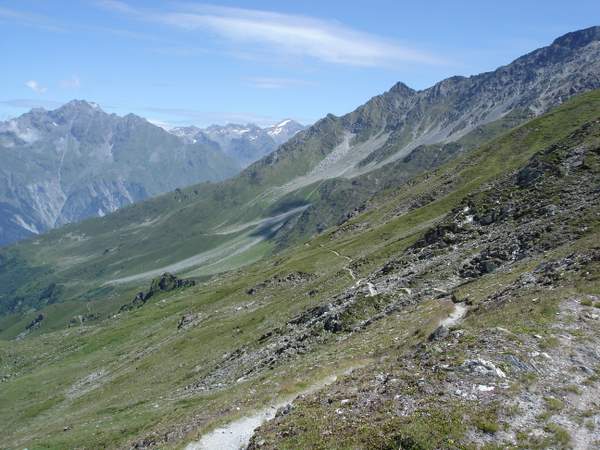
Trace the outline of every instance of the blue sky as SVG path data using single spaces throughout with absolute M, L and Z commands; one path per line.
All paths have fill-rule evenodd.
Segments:
M 551 41 L 566 32 L 600 24 L 600 2 L 596 1 L 422 1 L 379 0 L 361 1 L 229 1 L 210 3 L 184 1 L 86 0 L 9 0 L 0 2 L 0 49 L 3 63 L 0 72 L 0 120 L 18 115 L 37 105 L 49 109 L 74 98 L 98 102 L 106 111 L 121 114 L 132 112 L 156 122 L 170 125 L 255 122 L 264 126 L 289 117 L 308 124 L 329 113 L 343 114 L 401 81 L 419 90 L 452 75 L 469 75 L 493 69 Z

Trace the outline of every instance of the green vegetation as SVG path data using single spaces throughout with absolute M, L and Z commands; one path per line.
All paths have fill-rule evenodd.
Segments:
M 557 444 L 563 447 L 567 446 L 570 443 L 571 439 L 570 435 L 567 430 L 556 424 L 551 423 L 546 426 L 545 430 L 553 435 L 553 440 L 547 444 Z
M 197 276 L 196 286 L 156 294 L 141 307 L 117 315 L 121 305 L 130 302 L 147 280 L 115 285 L 105 282 L 168 264 L 237 239 L 246 242 L 256 236 L 250 230 L 229 229 L 228 235 L 202 233 L 256 218 L 273 204 L 260 197 L 274 179 L 266 177 L 273 167 L 251 167 L 241 178 L 194 193 L 193 188 L 126 209 L 112 216 L 69 227 L 2 251 L 3 261 L 16 261 L 0 269 L 2 304 L 17 293 L 27 313 L 8 315 L 0 323 L 0 337 L 11 339 L 19 334 L 38 312 L 29 308 L 42 305 L 45 318 L 24 340 L 0 340 L 0 405 L 0 429 L 7 446 L 35 448 L 127 447 L 142 439 L 156 439 L 160 447 L 179 446 L 220 425 L 335 374 L 340 376 L 335 386 L 301 400 L 293 411 L 294 426 L 283 431 L 265 428 L 263 436 L 278 439 L 278 448 L 429 448 L 468 447 L 472 433 L 488 438 L 504 427 L 505 410 L 495 402 L 468 400 L 471 392 L 504 392 L 499 382 L 471 378 L 468 388 L 441 389 L 445 380 L 468 372 L 462 364 L 476 352 L 493 352 L 482 341 L 501 349 L 503 355 L 524 358 L 522 350 L 542 336 L 549 352 L 559 344 L 551 330 L 564 299 L 593 294 L 600 285 L 599 269 L 590 261 L 585 270 L 563 276 L 550 291 L 540 283 L 514 288 L 513 284 L 545 262 L 597 247 L 599 228 L 596 218 L 577 217 L 587 228 L 564 245 L 512 263 L 509 269 L 486 274 L 459 286 L 451 293 L 423 290 L 421 295 L 402 304 L 402 295 L 440 279 L 455 279 L 458 267 L 440 266 L 424 271 L 400 290 L 369 296 L 360 291 L 351 305 L 338 314 L 342 330 L 328 331 L 315 327 L 296 337 L 292 320 L 340 300 L 362 279 L 397 262 L 402 255 L 468 200 L 482 215 L 494 207 L 489 190 L 490 183 L 510 178 L 539 152 L 556 145 L 569 146 L 574 132 L 600 117 L 600 91 L 580 96 L 551 112 L 400 186 L 393 183 L 372 194 L 368 210 L 293 247 L 284 246 L 270 259 L 260 259 L 260 254 L 274 250 L 271 241 L 262 241 L 246 253 L 231 255 L 232 266 L 215 256 L 213 272 L 192 267 L 178 274 Z M 456 334 L 445 342 L 427 342 L 427 338 L 454 309 L 452 294 L 472 307 Z M 495 352 L 497 366 L 513 378 L 512 394 L 536 385 L 536 374 L 518 372 Z M 541 442 L 520 433 L 522 447 L 569 443 L 568 432 L 549 423 Z M 373 403 L 353 408 L 353 400 L 364 392 L 376 392 Z M 273 361 L 263 356 L 270 344 L 288 343 Z M 98 317 L 65 325 L 76 315 Z M 545 406 L 558 413 L 563 410 L 549 399 Z M 292 170 L 294 152 L 284 167 Z M 314 140 L 315 161 L 321 141 Z M 61 301 L 53 302 L 53 292 L 59 292 Z M 517 188 L 503 195 L 519 195 Z M 299 280 L 291 274 L 309 274 Z M 395 301 L 396 309 L 384 311 Z M 320 126 L 338 127 L 326 121 Z M 449 249 L 440 245 L 439 254 Z
M 485 433 L 493 434 L 499 431 L 500 427 L 498 423 L 489 421 L 484 419 L 478 419 L 474 422 L 477 428 Z
M 546 406 L 549 411 L 559 411 L 564 408 L 564 403 L 559 399 L 553 397 L 549 397 L 545 399 L 546 403 Z

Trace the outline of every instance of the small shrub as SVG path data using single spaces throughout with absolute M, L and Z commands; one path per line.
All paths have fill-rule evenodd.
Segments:
M 549 349 L 558 347 L 560 342 L 557 338 L 552 336 L 545 339 L 541 341 L 539 345 L 541 349 Z
M 564 388 L 564 390 L 567 392 L 575 394 L 581 394 L 581 391 L 579 387 L 575 385 L 569 385 Z
M 558 411 L 564 408 L 564 403 L 559 399 L 552 397 L 547 397 L 546 399 L 545 397 L 546 407 L 551 411 Z
M 475 422 L 476 427 L 480 430 L 484 432 L 489 434 L 493 434 L 497 432 L 500 428 L 498 423 L 497 422 L 493 422 L 485 419 L 480 419 Z
M 554 435 L 554 439 L 556 443 L 565 446 L 570 443 L 571 437 L 568 431 L 559 425 L 554 423 L 550 423 L 545 427 L 545 431 Z

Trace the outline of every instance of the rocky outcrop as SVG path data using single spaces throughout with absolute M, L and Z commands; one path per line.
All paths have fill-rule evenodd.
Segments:
M 147 292 L 139 292 L 131 302 L 121 306 L 119 312 L 128 311 L 141 307 L 151 298 L 155 295 L 164 292 L 169 292 L 178 289 L 195 286 L 196 282 L 190 279 L 181 279 L 170 273 L 164 273 L 159 277 L 152 280 L 150 288 Z
M 24 338 L 33 331 L 37 329 L 42 325 L 42 321 L 45 319 L 44 315 L 40 313 L 30 322 L 20 334 L 16 336 L 15 340 L 19 340 Z
M 29 331 L 39 327 L 44 319 L 44 315 L 43 314 L 39 314 L 36 318 L 31 321 L 26 327 L 26 330 Z
M 254 295 L 266 289 L 281 286 L 290 286 L 304 284 L 316 278 L 316 274 L 301 272 L 292 272 L 285 275 L 276 275 L 253 286 L 245 292 L 249 295 Z

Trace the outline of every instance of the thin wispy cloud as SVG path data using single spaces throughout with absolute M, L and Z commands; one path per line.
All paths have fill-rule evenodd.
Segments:
M 272 53 L 287 56 L 312 58 L 329 63 L 359 66 L 389 66 L 403 63 L 436 64 L 443 63 L 442 59 L 423 51 L 371 34 L 359 31 L 338 23 L 304 16 L 265 11 L 224 7 L 201 4 L 176 4 L 169 10 L 158 11 L 136 8 L 124 2 L 113 0 L 103 0 L 96 3 L 102 7 L 121 14 L 125 14 L 137 19 L 158 23 L 171 27 L 192 32 L 207 32 L 232 43 L 239 47 L 257 46 L 261 52 L 268 48 Z
M 56 23 L 51 19 L 45 16 L 30 13 L 2 7 L 0 7 L 0 20 L 3 19 L 8 21 L 12 24 L 17 24 L 30 27 L 33 27 L 47 31 L 56 32 L 61 32 L 65 31 L 63 27 Z
M 64 89 L 78 89 L 81 87 L 81 83 L 80 79 L 77 75 L 73 75 L 73 76 L 67 79 L 63 80 L 60 81 L 60 87 Z
M 8 99 L 4 100 L 0 100 L 0 105 L 8 106 L 14 108 L 51 108 L 55 108 L 59 107 L 63 103 L 56 101 L 51 100 L 33 99 Z
M 96 4 L 106 9 L 122 13 L 131 14 L 137 14 L 138 12 L 136 9 L 128 5 L 127 3 L 116 0 L 96 0 Z
M 25 86 L 29 88 L 33 91 L 39 94 L 44 94 L 47 90 L 47 88 L 41 85 L 38 81 L 34 80 L 29 80 L 25 82 Z
M 260 89 L 278 89 L 300 87 L 307 87 L 314 86 L 317 84 L 310 81 L 298 79 L 284 78 L 260 77 L 253 77 L 245 80 L 247 85 Z
M 78 28 L 84 31 L 89 31 L 99 33 L 105 35 L 107 34 L 134 40 L 153 42 L 164 43 L 166 40 L 162 37 L 145 33 L 129 30 L 109 27 L 95 26 L 90 26 L 86 25 L 78 27 Z
M 211 54 L 216 52 L 208 49 L 200 48 L 193 48 L 178 46 L 163 46 L 161 47 L 152 48 L 150 51 L 155 54 L 169 56 L 188 57 Z

